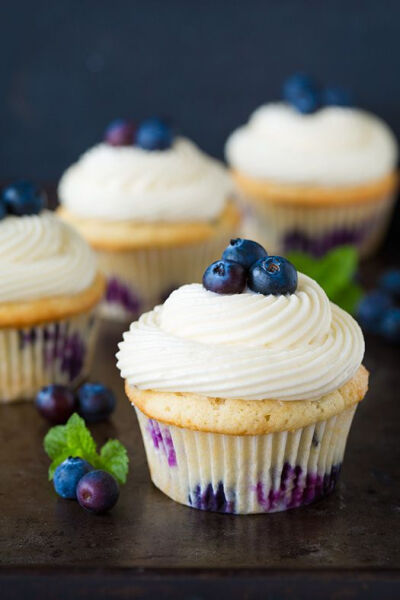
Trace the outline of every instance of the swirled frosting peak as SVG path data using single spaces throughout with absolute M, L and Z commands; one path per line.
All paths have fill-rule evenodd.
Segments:
M 75 294 L 89 287 L 94 279 L 96 271 L 96 263 L 94 255 L 85 241 L 69 226 L 65 224 L 50 212 L 44 210 L 41 214 L 32 216 L 8 216 L 0 222 L 0 302 L 26 301 L 46 297 Z
M 187 139 L 178 137 L 169 149 L 160 151 L 148 151 L 136 146 L 121 146 L 117 147 L 106 144 L 100 144 L 90 149 L 73 165 L 64 173 L 59 186 L 60 201 L 69 211 L 81 217 L 114 220 L 130 220 L 150 222 L 164 221 L 171 222 L 211 220 L 219 216 L 232 189 L 232 185 L 225 168 L 217 161 L 206 155 Z
M 316 399 L 337 389 L 352 377 L 360 366 L 364 352 L 364 342 L 360 328 L 351 316 L 329 301 L 324 291 L 315 281 L 300 273 L 297 291 L 291 295 L 266 296 L 247 290 L 241 294 L 221 295 L 208 291 L 200 284 L 186 285 L 173 292 L 164 304 L 145 314 L 125 333 L 117 357 L 122 376 L 131 385 L 143 389 L 177 392 L 192 392 L 214 397 L 254 400 L 267 399 L 288 400 Z

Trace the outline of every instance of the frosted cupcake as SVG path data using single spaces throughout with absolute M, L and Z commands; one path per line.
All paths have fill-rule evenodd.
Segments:
M 162 301 L 171 290 L 184 283 L 201 280 L 202 271 L 216 253 L 221 253 L 226 237 L 235 235 L 239 218 L 238 212 L 231 202 L 232 185 L 225 169 L 220 163 L 204 154 L 188 138 L 174 137 L 169 126 L 155 118 L 142 123 L 135 134 L 133 126 L 126 122 L 114 122 L 106 132 L 105 142 L 93 147 L 65 172 L 59 186 L 60 216 L 76 227 L 97 251 L 101 267 L 107 278 L 107 290 L 102 315 L 120 319 L 133 318 Z
M 95 339 L 95 310 L 104 292 L 103 276 L 97 273 L 95 256 L 87 244 L 76 231 L 58 219 L 54 214 L 43 209 L 43 197 L 35 187 L 27 182 L 21 182 L 4 189 L 0 202 L 0 402 L 31 399 L 41 387 L 51 383 L 69 384 L 74 385 L 88 375 Z
M 212 264 L 204 274 L 203 284 L 186 285 L 173 292 L 164 304 L 145 314 L 125 333 L 117 356 L 127 395 L 137 413 L 153 483 L 175 501 L 200 509 L 239 514 L 275 512 L 311 503 L 334 490 L 343 459 L 347 437 L 356 408 L 367 392 L 368 374 L 362 365 L 364 342 L 360 328 L 350 315 L 331 303 L 317 283 L 294 269 L 283 257 L 260 257 L 260 247 L 249 241 L 235 240 L 224 254 L 224 259 Z
M 265 104 L 255 111 L 247 124 L 233 132 L 226 142 L 226 156 L 246 210 L 245 229 L 274 252 L 301 250 L 319 256 L 337 245 L 350 244 L 358 248 L 361 256 L 367 256 L 375 250 L 385 234 L 394 204 L 397 187 L 396 167 L 398 151 L 394 135 L 383 121 L 370 113 L 344 105 L 349 101 L 342 91 L 333 89 L 318 90 L 309 79 L 303 76 L 294 76 L 287 81 L 284 90 L 285 102 Z

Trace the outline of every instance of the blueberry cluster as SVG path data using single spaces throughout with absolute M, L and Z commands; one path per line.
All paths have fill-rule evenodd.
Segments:
M 97 514 L 103 513 L 111 509 L 116 503 L 119 497 L 119 487 L 117 482 L 111 474 L 103 470 L 95 470 L 89 462 L 79 457 L 68 457 L 55 470 L 53 482 L 56 493 L 63 498 L 77 500 L 81 506 L 90 512 Z
M 293 264 L 283 257 L 279 256 L 268 256 L 267 252 L 261 245 L 254 241 L 240 238 L 232 239 L 222 255 L 222 259 L 211 264 L 203 274 L 203 284 L 206 289 L 221 294 L 233 294 L 242 293 L 246 285 L 253 291 L 265 295 L 274 294 L 272 295 L 293 294 L 297 288 L 297 272 Z
M 113 146 L 127 146 L 134 145 L 148 151 L 165 150 L 171 147 L 174 138 L 173 131 L 167 120 L 155 117 L 143 121 L 136 127 L 134 123 L 130 121 L 122 119 L 117 119 L 110 123 L 105 132 L 104 137 L 105 142 Z
M 288 78 L 284 83 L 283 88 L 283 98 L 301 113 L 306 114 L 311 114 L 323 106 L 351 106 L 352 102 L 351 95 L 348 90 L 340 87 L 326 86 L 319 86 L 317 82 L 309 76 L 303 73 L 297 73 Z
M 44 191 L 30 181 L 21 180 L 13 183 L 3 188 L 0 195 L 0 221 L 8 215 L 22 216 L 27 215 L 34 215 L 39 214 L 46 204 L 46 197 Z
M 49 421 L 54 424 L 62 424 L 66 422 L 73 413 L 77 411 L 88 423 L 98 422 L 104 420 L 114 411 L 116 403 L 115 397 L 112 391 L 100 383 L 85 383 L 80 387 L 75 395 L 71 389 L 62 385 L 52 384 L 41 389 L 36 396 L 35 404 L 40 414 Z
M 378 288 L 372 291 L 363 298 L 359 304 L 357 311 L 357 318 L 365 332 L 381 335 L 389 341 L 396 343 L 400 343 L 400 269 L 392 269 L 385 272 L 379 281 Z

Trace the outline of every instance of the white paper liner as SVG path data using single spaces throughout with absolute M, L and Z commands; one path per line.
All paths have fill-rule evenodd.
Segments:
M 97 322 L 95 309 L 90 312 L 55 322 L 38 325 L 28 328 L 0 328 L 0 402 L 9 402 L 28 399 L 33 400 L 36 394 L 41 387 L 54 383 L 75 386 L 89 374 L 97 333 Z
M 164 493 L 175 501 L 199 509 L 239 514 L 277 512 L 308 504 L 333 491 L 339 474 L 348 434 L 357 405 L 329 419 L 297 430 L 251 436 L 239 436 L 200 432 L 164 424 L 148 417 L 136 409 L 152 481 Z

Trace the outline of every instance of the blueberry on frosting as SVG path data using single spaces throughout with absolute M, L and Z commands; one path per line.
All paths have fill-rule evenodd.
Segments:
M 242 292 L 245 289 L 247 272 L 245 268 L 237 262 L 226 260 L 220 260 L 211 264 L 204 273 L 203 278 L 203 285 L 207 290 L 221 294 L 237 294 Z
M 104 141 L 110 145 L 115 146 L 128 146 L 134 144 L 135 132 L 135 125 L 131 121 L 123 119 L 116 119 L 109 124 L 105 132 L 104 137 Z
M 39 214 L 45 205 L 45 193 L 37 186 L 29 181 L 21 181 L 23 180 L 11 184 L 4 188 L 1 195 L 1 199 L 6 209 L 7 213 L 18 216 L 31 215 Z
M 154 117 L 143 121 L 139 126 L 136 135 L 136 145 L 141 148 L 148 151 L 163 150 L 170 148 L 173 142 L 173 134 L 171 126 L 164 120 L 158 117 Z
M 298 73 L 291 76 L 284 82 L 282 95 L 285 101 L 292 105 L 298 112 L 305 114 L 311 114 L 323 106 L 338 106 L 347 107 L 352 105 L 352 100 L 350 92 L 346 89 L 338 86 L 326 86 L 321 88 L 311 77 L 303 73 Z
M 267 251 L 261 245 L 254 241 L 240 238 L 230 239 L 230 243 L 224 251 L 222 255 L 222 259 L 237 262 L 248 269 L 255 261 L 268 255 Z
M 248 287 L 254 291 L 266 295 L 272 294 L 277 295 L 293 294 L 296 291 L 298 279 L 297 272 L 293 264 L 283 257 L 277 256 L 268 256 L 257 261 L 250 269 L 248 279 Z

